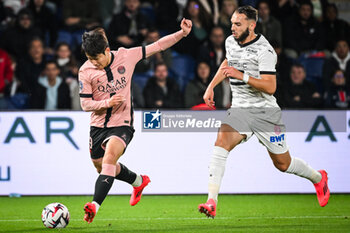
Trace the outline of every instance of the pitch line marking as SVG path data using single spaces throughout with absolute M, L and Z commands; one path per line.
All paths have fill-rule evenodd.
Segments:
M 302 219 L 306 218 L 311 219 L 318 219 L 331 218 L 335 219 L 344 218 L 348 218 L 348 216 L 273 216 L 251 217 L 242 217 L 236 216 L 238 217 L 217 217 L 214 219 L 219 220 L 234 220 L 238 219 L 242 220 L 267 219 Z M 132 221 L 138 221 L 159 220 L 205 220 L 208 218 L 202 217 L 197 217 L 193 218 L 120 218 L 100 219 L 96 218 L 95 220 L 100 221 L 123 221 L 127 220 Z M 0 222 L 30 222 L 41 221 L 40 219 L 0 219 Z M 83 219 L 70 219 L 70 221 L 83 221 Z

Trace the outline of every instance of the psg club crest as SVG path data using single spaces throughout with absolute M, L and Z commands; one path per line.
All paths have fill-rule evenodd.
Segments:
M 124 66 L 119 66 L 118 69 L 117 69 L 119 74 L 124 74 L 126 70 Z
M 143 128 L 146 129 L 160 129 L 161 127 L 161 111 L 160 113 L 158 109 L 156 112 L 143 112 Z

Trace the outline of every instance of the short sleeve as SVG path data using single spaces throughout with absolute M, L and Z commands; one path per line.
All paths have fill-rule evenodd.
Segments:
M 275 68 L 277 61 L 277 56 L 273 48 L 269 48 L 262 50 L 258 57 L 259 69 L 260 74 L 275 74 L 276 72 L 276 68 Z
M 92 98 L 92 89 L 90 79 L 89 81 L 88 76 L 84 70 L 80 70 L 79 73 L 79 94 L 81 98 Z
M 129 61 L 133 62 L 135 64 L 145 57 L 145 52 L 146 54 L 145 47 L 143 46 L 138 46 L 140 47 L 129 48 L 131 49 L 126 49 L 127 56 L 128 60 Z

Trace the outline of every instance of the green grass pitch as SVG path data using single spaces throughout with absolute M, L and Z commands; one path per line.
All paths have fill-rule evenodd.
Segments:
M 217 217 L 213 219 L 208 219 L 197 211 L 198 204 L 206 200 L 206 195 L 187 195 L 159 196 L 145 195 L 139 204 L 133 207 L 129 206 L 129 196 L 108 196 L 92 224 L 88 224 L 83 221 L 83 206 L 87 201 L 91 201 L 91 196 L 55 196 L 11 198 L 7 197 L 0 197 L 0 232 L 131 232 L 246 232 L 328 232 L 350 233 L 350 195 L 332 195 L 327 206 L 323 208 L 319 207 L 315 195 L 220 195 Z M 46 229 L 41 222 L 41 212 L 44 206 L 53 202 L 61 202 L 67 206 L 71 215 L 70 224 L 64 229 Z

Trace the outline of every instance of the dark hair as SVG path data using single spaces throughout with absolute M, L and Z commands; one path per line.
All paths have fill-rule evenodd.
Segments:
M 198 62 L 195 69 L 195 76 L 193 80 L 195 80 L 199 81 L 203 83 L 198 73 L 198 69 L 201 64 L 205 64 L 208 67 L 209 71 L 208 77 L 206 77 L 207 79 L 207 83 L 204 83 L 205 84 L 209 84 L 209 82 L 212 78 L 211 72 L 211 68 L 208 62 L 203 60 L 202 60 Z
M 268 0 L 262 0 L 257 3 L 257 8 L 258 8 L 261 6 L 259 5 L 263 3 L 267 5 L 270 10 L 270 4 Z
M 149 34 L 150 33 L 158 33 L 159 35 L 159 31 L 154 27 L 151 27 L 148 31 L 147 33 Z
M 58 51 L 61 46 L 67 46 L 71 51 L 70 45 L 66 42 L 60 42 L 55 46 L 55 50 Z
M 342 37 L 338 39 L 335 44 L 335 47 L 339 45 L 338 44 L 341 42 L 345 42 L 349 47 L 349 44 L 347 40 L 345 39 L 347 38 Z
M 247 6 L 238 7 L 236 11 L 240 14 L 242 14 L 246 15 L 247 19 L 254 20 L 256 23 L 258 19 L 258 11 L 256 9 L 249 5 L 245 5 Z
M 27 45 L 27 51 L 29 51 L 34 41 L 40 41 L 40 42 L 44 48 L 44 43 L 42 39 L 40 37 L 36 36 L 32 38 L 31 39 Z
M 309 0 L 302 0 L 299 4 L 299 9 L 300 9 L 302 5 L 306 5 L 310 6 L 312 14 L 313 12 L 313 5 L 311 1 Z
M 199 66 L 199 65 L 203 63 L 204 64 L 208 66 L 210 70 L 210 65 L 207 61 L 201 60 L 197 63 L 196 68 L 196 70 Z
M 337 4 L 332 3 L 328 3 L 326 6 L 326 9 L 331 8 L 335 9 L 337 16 L 338 14 L 338 9 L 336 5 Z
M 19 20 L 22 16 L 26 15 L 31 19 L 29 20 L 33 20 L 33 15 L 31 10 L 27 8 L 24 8 L 22 9 L 18 12 L 17 17 Z
M 82 36 L 82 50 L 87 54 L 92 57 L 96 57 L 97 55 L 103 53 L 104 55 L 105 49 L 110 46 L 109 45 L 105 32 L 103 28 L 100 27 L 95 29 L 88 32 L 85 32 Z
M 30 9 L 26 8 L 24 8 L 20 10 L 17 15 L 16 20 L 16 25 L 18 26 L 21 24 L 19 23 L 22 17 L 24 16 L 28 16 L 30 20 L 30 23 L 31 21 L 30 27 L 32 27 L 34 22 L 33 21 L 33 15 Z
M 219 29 L 223 32 L 224 35 L 225 33 L 223 27 L 219 26 L 215 26 L 213 27 L 212 27 L 210 32 L 211 34 L 214 30 Z
M 207 61 L 203 60 L 201 60 L 196 64 L 195 71 L 195 75 L 198 76 L 198 68 L 201 64 L 205 64 L 209 69 L 211 72 L 211 68 L 210 65 Z M 210 71 L 209 73 L 209 78 L 210 76 Z
M 156 71 L 159 66 L 166 66 L 168 68 L 165 62 L 159 62 L 155 64 L 154 71 Z
M 199 0 L 188 0 L 186 5 L 184 9 L 183 10 L 183 14 L 184 18 L 191 19 L 188 9 L 191 2 L 196 2 L 194 3 L 198 5 L 199 12 L 199 14 L 198 16 L 203 28 L 208 32 L 209 32 L 213 25 L 212 21 L 212 17 L 205 9 L 202 4 Z
M 302 64 L 298 63 L 296 63 L 292 65 L 290 70 L 291 72 L 292 68 L 295 68 L 293 67 L 297 68 L 301 68 L 305 71 L 303 72 L 306 72 L 305 68 Z
M 58 70 L 59 68 L 59 67 L 58 63 L 54 60 L 49 60 L 45 63 L 45 67 L 46 69 L 47 65 L 52 64 L 54 64 Z

